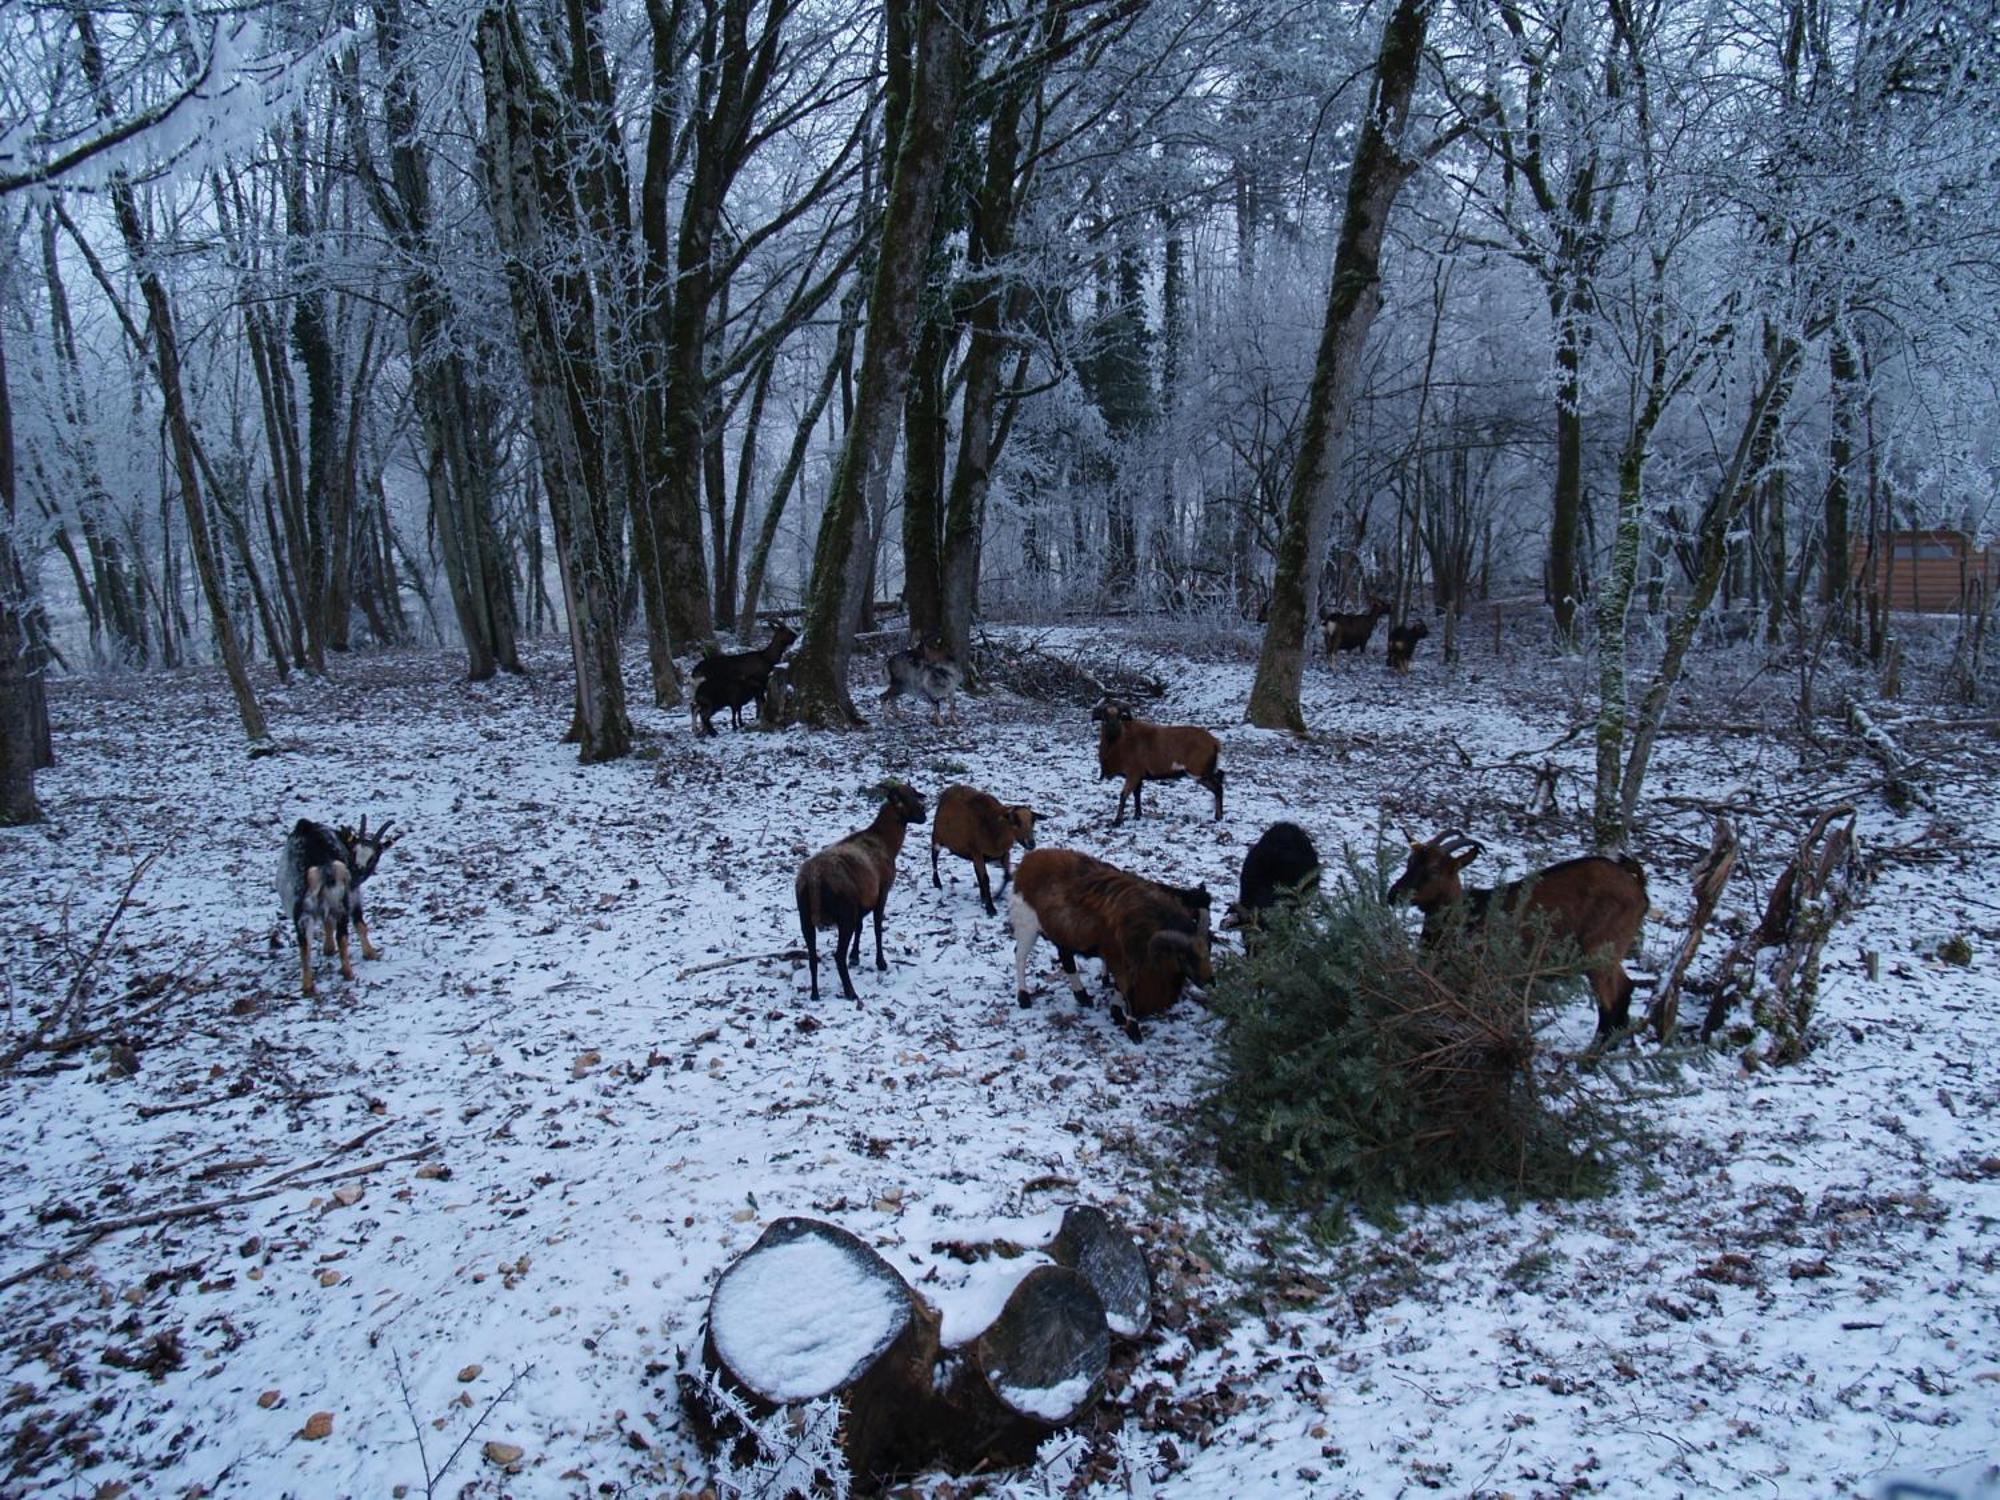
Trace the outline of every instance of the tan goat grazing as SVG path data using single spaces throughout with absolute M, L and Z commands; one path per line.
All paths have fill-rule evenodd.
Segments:
M 1629 1026 L 1633 982 L 1623 967 L 1648 909 L 1645 871 L 1634 859 L 1591 856 L 1568 860 L 1493 888 L 1463 888 L 1458 873 L 1482 852 L 1482 846 L 1453 829 L 1424 844 L 1412 842 L 1407 867 L 1386 893 L 1389 901 L 1413 904 L 1424 914 L 1423 940 L 1435 944 L 1462 903 L 1466 933 L 1475 935 L 1494 909 L 1539 924 L 1548 937 L 1573 942 L 1588 964 L 1587 973 L 1598 1010 L 1597 1039 L 1601 1041 Z
M 1127 704 L 1107 698 L 1092 710 L 1092 719 L 1100 723 L 1099 756 L 1101 778 L 1124 778 L 1113 827 L 1123 822 L 1127 796 L 1132 799 L 1134 819 L 1141 819 L 1143 782 L 1174 780 L 1190 775 L 1214 793 L 1215 819 L 1223 817 L 1223 774 L 1219 766 L 1219 742 L 1211 732 L 1196 726 L 1166 726 L 1139 719 Z
M 1038 850 L 1023 856 L 1010 897 L 1010 916 L 1016 940 L 1017 1001 L 1024 1008 L 1032 1003 L 1026 980 L 1027 958 L 1038 935 L 1050 938 L 1079 1006 L 1091 1004 L 1075 966 L 1077 956 L 1101 958 L 1116 989 L 1111 1018 L 1135 1041 L 1140 1038 L 1138 1021 L 1167 1009 L 1190 980 L 1201 986 L 1212 981 L 1208 918 L 1209 894 L 1204 888 L 1175 888 L 1145 879 L 1073 850 Z
M 922 795 L 906 785 L 892 779 L 867 790 L 884 801 L 873 823 L 811 856 L 801 867 L 794 883 L 800 925 L 808 953 L 812 1000 L 819 1001 L 816 930 L 830 926 L 836 929 L 835 963 L 845 997 L 860 1003 L 849 974 L 849 962 L 859 964 L 862 917 L 873 914 L 876 969 L 887 970 L 882 943 L 883 913 L 895 873 L 895 864 L 910 824 L 924 822 L 926 807 Z
M 934 888 L 942 888 L 937 864 L 940 847 L 973 862 L 979 892 L 988 916 L 997 915 L 986 862 L 997 861 L 1001 869 L 1001 890 L 1006 888 L 1011 878 L 1011 851 L 1016 842 L 1027 850 L 1034 851 L 1036 812 L 1027 805 L 1004 805 L 988 793 L 969 786 L 953 784 L 940 794 L 932 823 L 930 858 Z

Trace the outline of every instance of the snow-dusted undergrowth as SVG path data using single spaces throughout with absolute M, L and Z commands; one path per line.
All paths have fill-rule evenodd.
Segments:
M 1726 731 L 1666 738 L 1639 853 L 1653 872 L 1649 957 L 1665 955 L 1707 832 L 1693 799 L 1743 802 L 1749 846 L 1726 912 L 1760 902 L 1802 810 L 1851 794 L 1884 863 L 1866 908 L 1833 938 L 1815 1053 L 1791 1071 L 1747 1071 L 1731 1053 L 1690 1053 L 1670 1088 L 1630 1057 L 1658 1143 L 1600 1202 L 1425 1209 L 1327 1248 L 1227 1194 L 1190 1119 L 1217 1023 L 1185 1002 L 1130 1044 L 1097 1010 L 1077 1015 L 1044 947 L 1035 1009 L 1014 1006 L 1005 920 L 985 918 L 962 861 L 931 890 L 925 830 L 914 830 L 888 914 L 889 973 L 856 972 L 864 1006 L 806 1003 L 803 965 L 765 961 L 676 978 L 708 960 L 795 945 L 790 879 L 803 855 L 872 815 L 858 788 L 891 771 L 928 793 L 961 779 L 1041 809 L 1043 841 L 1227 891 L 1245 847 L 1277 815 L 1304 822 L 1325 851 L 1458 823 L 1487 842 L 1486 873 L 1579 849 L 1584 736 L 1545 752 L 1568 771 L 1559 820 L 1519 818 L 1533 763 L 1583 716 L 1576 666 L 1471 652 L 1461 669 L 1311 668 L 1305 743 L 1237 727 L 1249 664 L 1226 648 L 1165 655 L 1159 638 L 1080 631 L 1044 642 L 1149 666 L 1172 685 L 1156 713 L 1222 731 L 1230 813 L 1217 825 L 1199 788 L 1159 788 L 1144 822 L 1113 830 L 1085 713 L 1001 696 L 974 701 L 962 731 L 907 717 L 853 736 L 689 734 L 684 715 L 640 710 L 641 756 L 589 769 L 553 740 L 568 709 L 559 655 L 533 680 L 465 686 L 440 654 L 365 659 L 266 695 L 288 754 L 247 762 L 219 683 L 206 672 L 57 685 L 58 767 L 39 783 L 52 822 L 0 835 L 0 994 L 14 1035 L 65 992 L 138 861 L 162 850 L 92 967 L 83 1020 L 154 1009 L 114 1049 L 31 1055 L 0 1086 L 0 1279 L 61 1259 L 0 1292 L 6 1359 L 0 1493 L 290 1495 L 671 1493 L 705 1479 L 675 1410 L 674 1375 L 718 1273 L 780 1214 L 822 1215 L 862 1234 L 969 1335 L 1022 1264 L 961 1264 L 942 1243 L 1046 1238 L 1065 1202 L 1100 1202 L 1147 1242 L 1169 1324 L 1119 1371 L 1102 1427 L 998 1492 L 1051 1494 L 1057 1480 L 1166 1495 L 1841 1493 L 1885 1469 L 1940 1469 L 1990 1456 L 2000 1413 L 2000 1007 L 1991 955 L 2000 927 L 1984 835 L 1991 731 L 1907 727 L 1963 840 L 1885 811 L 1865 761 L 1742 730 L 1787 719 L 1772 678 L 1683 715 Z M 271 866 L 290 820 L 369 812 L 408 825 L 369 892 L 382 959 L 302 1000 L 292 955 L 272 948 Z M 1592 1019 L 1583 999 L 1550 1021 L 1557 1045 L 1582 1046 Z M 1971 939 L 1970 969 L 1932 956 L 1950 935 Z M 106 1224 L 237 1200 L 100 1234 Z

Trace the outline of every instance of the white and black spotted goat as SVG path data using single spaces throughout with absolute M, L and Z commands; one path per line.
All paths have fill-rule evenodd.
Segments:
M 277 887 L 282 907 L 297 939 L 304 996 L 315 994 L 311 955 L 313 929 L 321 932 L 324 954 L 338 954 L 342 976 L 350 981 L 355 977 L 349 955 L 349 926 L 359 938 L 363 956 L 371 960 L 381 956 L 367 933 L 360 887 L 374 874 L 382 854 L 401 836 L 391 834 L 388 820 L 370 833 L 365 815 L 358 829 L 345 825 L 336 828 L 301 818 L 287 837 L 277 873 Z

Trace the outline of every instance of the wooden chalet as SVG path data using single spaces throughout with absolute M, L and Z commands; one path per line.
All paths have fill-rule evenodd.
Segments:
M 1979 546 L 1964 532 L 1946 529 L 1885 531 L 1877 537 L 1874 549 L 1875 584 L 1890 609 L 1920 612 L 1957 612 L 1964 606 L 1981 607 L 2000 578 L 2000 548 Z M 1853 543 L 1853 572 L 1858 581 L 1866 576 L 1869 564 L 1869 542 L 1865 537 Z

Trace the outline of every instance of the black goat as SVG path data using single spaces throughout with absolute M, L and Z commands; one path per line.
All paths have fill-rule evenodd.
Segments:
M 1420 620 L 1393 627 L 1387 637 L 1387 664 L 1393 670 L 1403 675 L 1409 672 L 1417 643 L 1428 636 L 1429 630 L 1425 622 Z
M 1282 900 L 1316 889 L 1321 863 L 1311 839 L 1302 828 L 1292 822 L 1279 822 L 1268 828 L 1246 854 L 1241 873 L 1238 900 L 1228 908 L 1221 925 L 1226 929 L 1259 930 L 1266 912 Z
M 733 728 L 742 728 L 741 708 L 759 700 L 776 665 L 798 635 L 785 624 L 776 624 L 770 642 L 755 651 L 711 655 L 702 659 L 691 672 L 696 684 L 690 700 L 691 720 L 700 733 L 713 735 L 712 719 L 722 708 L 729 708 Z

